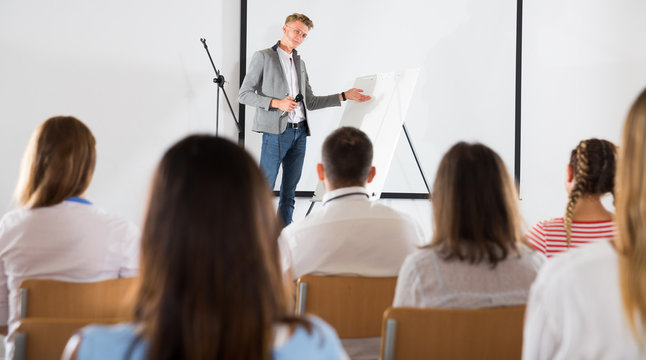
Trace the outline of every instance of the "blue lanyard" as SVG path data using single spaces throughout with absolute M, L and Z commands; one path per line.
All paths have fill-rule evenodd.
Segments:
M 85 204 L 91 205 L 93 204 L 89 201 L 85 199 L 78 197 L 70 197 L 66 199 L 66 201 L 70 201 Z

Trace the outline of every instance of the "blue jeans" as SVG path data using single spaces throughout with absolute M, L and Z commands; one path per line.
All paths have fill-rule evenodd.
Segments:
M 271 190 L 273 191 L 281 162 L 283 165 L 283 169 L 278 212 L 286 226 L 292 222 L 292 216 L 294 208 L 296 188 L 301 176 L 306 149 L 306 144 L 307 132 L 305 127 L 294 129 L 288 127 L 281 135 L 263 133 L 260 166 L 266 178 Z

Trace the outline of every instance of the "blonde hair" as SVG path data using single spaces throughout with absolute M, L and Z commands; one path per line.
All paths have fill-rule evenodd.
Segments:
M 18 183 L 16 187 L 14 196 L 18 205 L 35 208 L 55 205 L 72 196 L 79 196 L 86 190 L 90 183 L 96 162 L 95 139 L 90 130 L 79 120 L 70 116 L 57 116 L 49 119 L 44 122 L 34 131 L 23 156 Z
M 564 220 L 564 227 L 566 232 L 567 246 L 570 247 L 571 233 L 571 226 L 573 219 L 573 215 L 576 204 L 581 197 L 585 195 L 602 195 L 606 193 L 610 193 L 614 195 L 614 180 L 616 169 L 616 146 L 609 141 L 594 138 L 581 141 L 578 145 L 571 153 L 569 165 L 572 167 L 574 174 L 574 184 L 568 198 Z
M 446 259 L 456 258 L 460 261 L 468 261 L 473 264 L 485 260 L 494 267 L 510 253 L 519 254 L 518 244 L 524 241 L 517 199 L 517 192 L 502 160 L 494 151 L 485 145 L 459 142 L 446 153 L 440 163 L 433 188 L 432 205 L 434 232 L 430 247 L 437 248 L 440 254 Z
M 646 178 L 646 100 L 646 90 L 644 90 L 635 101 L 630 110 L 625 122 L 619 156 L 619 162 L 616 180 L 617 188 L 617 199 L 616 214 L 617 230 L 616 245 L 619 255 L 619 269 L 620 285 L 624 310 L 634 335 L 639 343 L 643 345 L 643 340 L 638 329 L 646 325 Z M 635 321 L 638 315 L 639 322 Z
M 314 26 L 312 20 L 307 16 L 303 14 L 298 13 L 294 13 L 286 17 L 285 24 L 287 24 L 296 21 L 300 21 L 307 26 L 310 31 Z

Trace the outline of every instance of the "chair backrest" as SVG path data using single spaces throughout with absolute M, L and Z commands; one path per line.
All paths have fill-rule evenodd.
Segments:
M 297 307 L 296 311 L 298 315 L 306 313 L 317 315 L 334 327 L 341 338 L 378 337 L 381 333 L 381 321 L 383 313 L 392 303 L 394 296 L 397 277 L 380 278 L 340 276 L 324 276 L 306 275 L 299 278 L 297 284 Z
M 25 280 L 20 287 L 20 319 L 35 317 L 42 318 L 131 318 L 138 284 L 138 278 L 121 278 L 89 283 L 78 283 L 50 280 L 41 280 L 35 279 Z
M 112 324 L 129 321 L 126 319 L 121 319 L 117 318 L 111 319 L 104 318 L 100 319 L 65 319 L 43 318 L 30 318 L 22 320 L 15 334 L 15 360 L 35 360 L 60 359 L 66 344 L 70 337 L 78 330 L 85 326 L 93 323 L 104 324 Z
M 381 360 L 428 359 L 432 358 L 443 359 L 521 359 L 522 350 L 523 326 L 525 306 L 473 309 L 432 309 L 410 308 L 389 308 L 384 314 L 381 347 Z

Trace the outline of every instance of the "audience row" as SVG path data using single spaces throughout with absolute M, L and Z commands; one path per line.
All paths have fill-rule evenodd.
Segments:
M 540 222 L 524 233 L 515 185 L 499 155 L 484 144 L 457 142 L 440 161 L 431 195 L 433 234 L 428 243 L 413 218 L 371 200 L 365 186 L 375 177 L 372 143 L 361 130 L 345 127 L 337 129 L 325 140 L 317 173 L 326 190 L 321 209 L 283 229 L 274 210 L 270 191 L 258 166 L 246 151 L 227 140 L 207 135 L 190 135 L 168 149 L 154 173 L 142 231 L 126 220 L 105 213 L 85 198 L 95 165 L 95 140 L 89 129 L 74 117 L 53 117 L 36 129 L 23 158 L 16 197 L 19 208 L 5 215 L 0 222 L 0 322 L 5 323 L 7 357 L 13 357 L 13 334 L 19 323 L 18 285 L 27 278 L 44 278 L 83 282 L 139 275 L 141 281 L 132 322 L 113 326 L 89 326 L 70 339 L 67 355 L 80 359 L 244 358 L 263 359 L 344 359 L 348 357 L 334 330 L 317 316 L 293 316 L 293 281 L 303 274 L 338 274 L 375 277 L 399 276 L 393 306 L 444 308 L 473 308 L 527 305 L 522 357 L 529 359 L 602 358 L 645 358 L 646 294 L 646 126 L 646 89 L 637 97 L 626 118 L 620 147 L 601 139 L 582 140 L 572 152 L 566 170 L 566 188 L 569 197 L 564 216 Z M 603 205 L 602 197 L 609 193 L 615 197 L 615 215 Z

